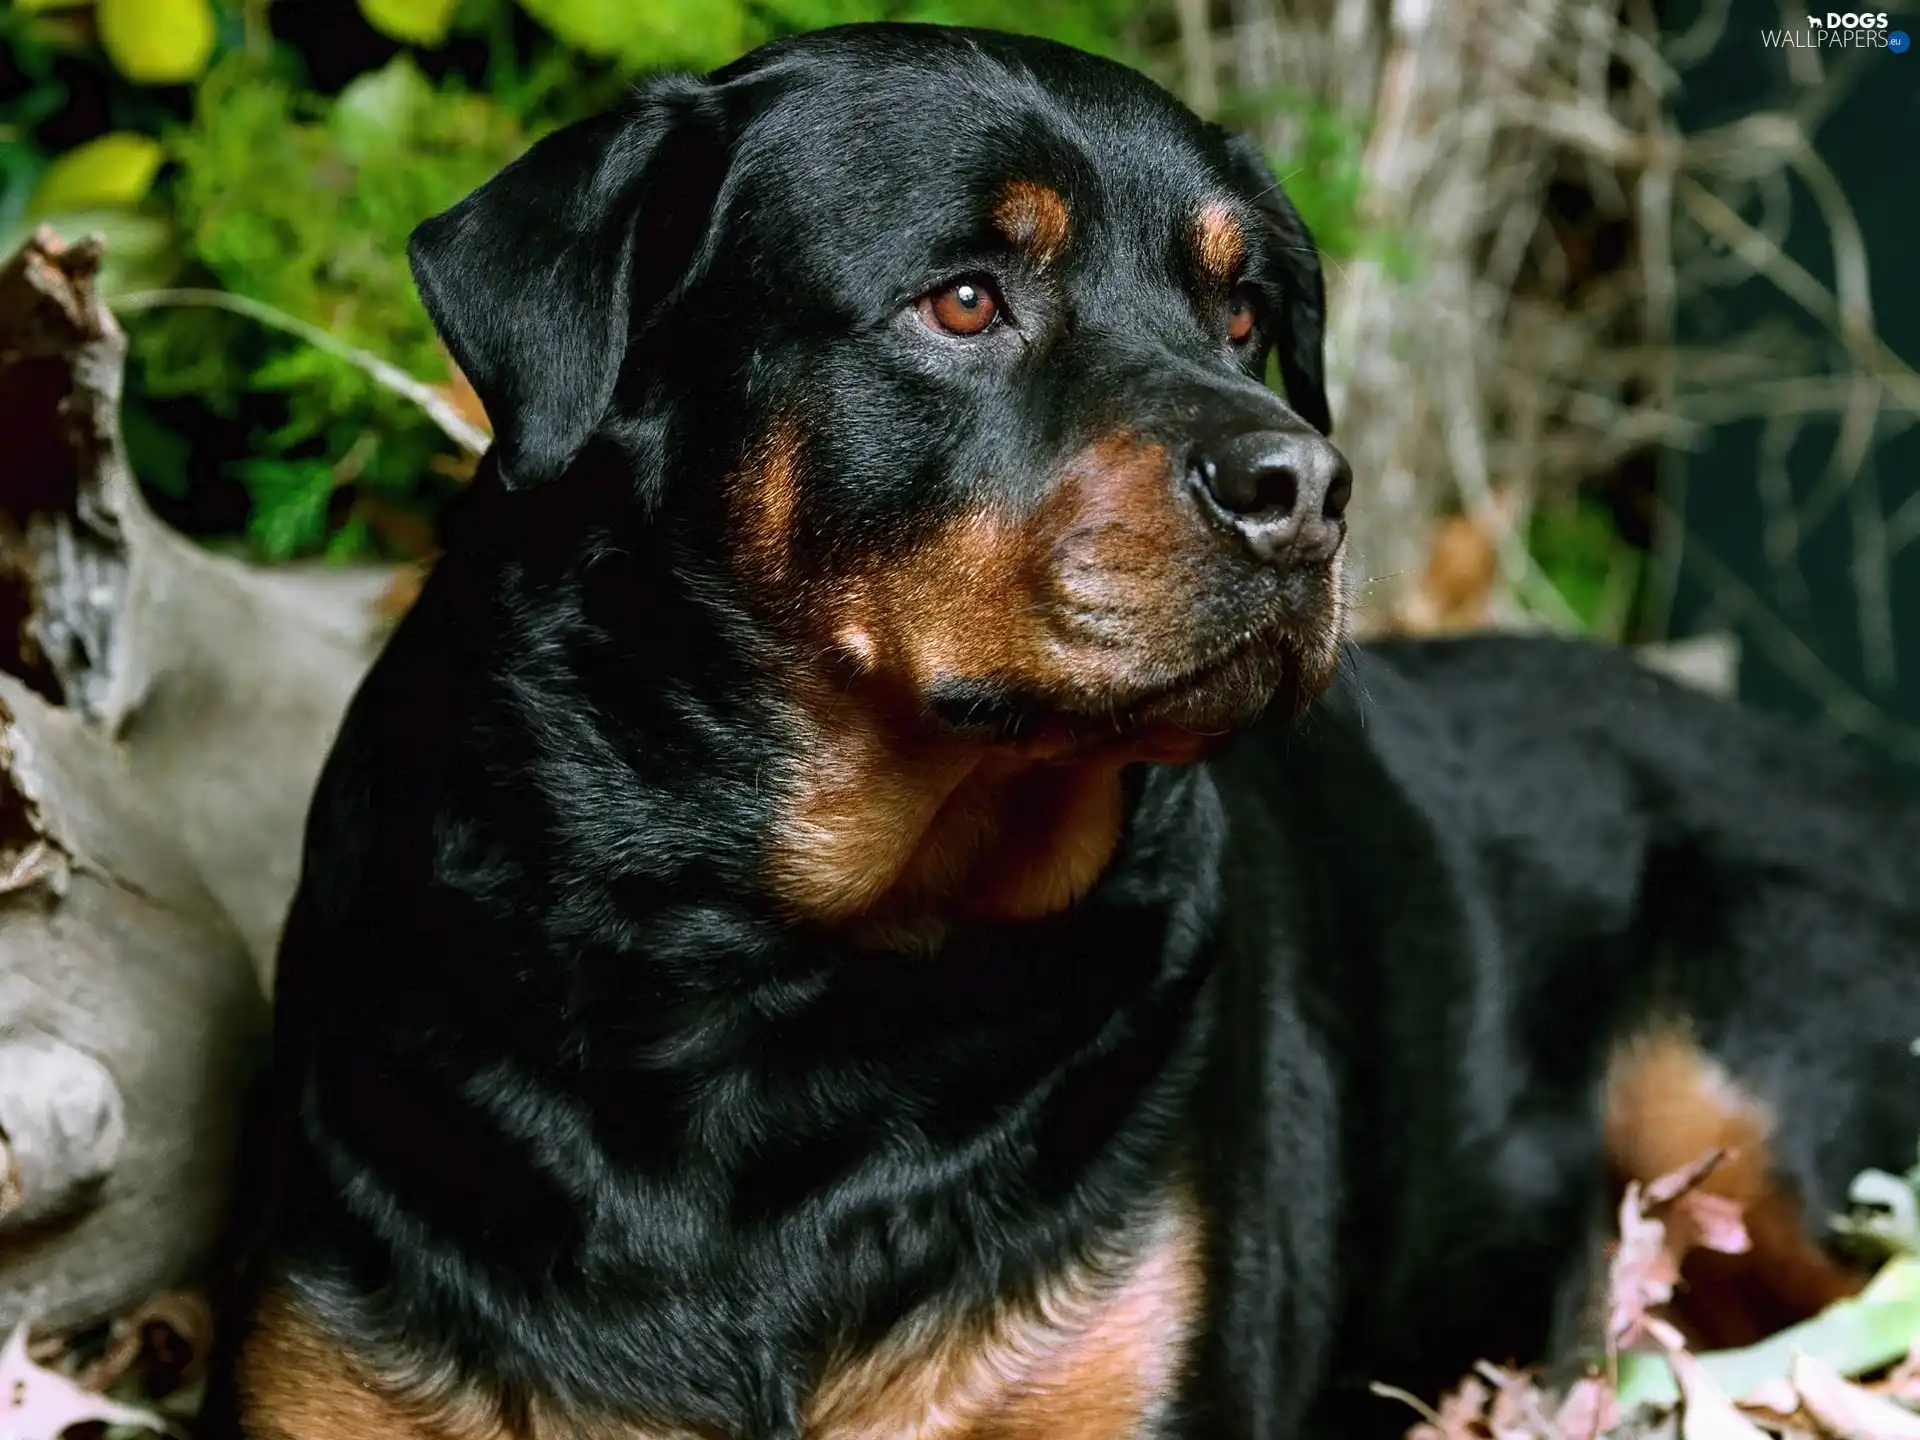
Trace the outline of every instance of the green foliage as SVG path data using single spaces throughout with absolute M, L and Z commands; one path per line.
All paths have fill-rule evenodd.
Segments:
M 671 67 L 712 68 L 769 39 L 850 22 L 879 19 L 909 22 L 960 24 L 1047 36 L 1100 53 L 1112 53 L 1119 30 L 1143 8 L 1137 0 L 902 0 L 646 0 L 520 0 L 527 12 L 565 43 L 630 70 Z
M 419 219 L 460 197 L 525 147 L 528 137 L 517 121 L 487 97 L 434 88 L 406 55 L 355 81 L 331 101 L 298 91 L 286 79 L 236 52 L 217 64 L 200 87 L 193 124 L 172 138 L 174 207 L 182 241 L 193 261 L 226 287 L 321 327 L 424 378 L 444 378 L 445 366 L 405 265 L 405 238 Z M 194 395 L 219 415 L 238 416 L 247 397 L 278 399 L 252 437 L 253 456 L 235 469 L 255 508 L 248 535 L 270 559 L 318 552 L 326 537 L 334 493 L 345 485 L 404 499 L 439 441 L 429 422 L 355 368 L 321 351 L 228 317 L 172 308 L 132 323 L 134 377 L 148 395 Z
M 1322 251 L 1334 260 L 1373 259 L 1399 277 L 1411 273 L 1414 259 L 1396 237 L 1366 224 L 1362 205 L 1364 128 L 1333 110 L 1291 90 L 1280 88 L 1229 97 L 1217 119 L 1231 127 L 1245 127 L 1265 115 L 1282 114 L 1293 118 L 1298 138 L 1290 155 L 1270 157 L 1276 173 Z
M 1547 499 L 1533 509 L 1527 547 L 1547 580 L 1553 585 L 1588 632 L 1612 639 L 1624 639 L 1631 605 L 1638 588 L 1643 563 L 1641 553 L 1620 537 L 1610 510 L 1592 499 L 1565 500 Z

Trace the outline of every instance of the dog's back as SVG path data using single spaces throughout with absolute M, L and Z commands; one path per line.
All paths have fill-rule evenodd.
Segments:
M 1214 765 L 1231 825 L 1227 862 L 1247 994 L 1225 1009 L 1262 1034 L 1276 1079 L 1262 1089 L 1261 1124 L 1237 1115 L 1222 1143 L 1257 1147 L 1236 1162 L 1323 1209 L 1340 1258 L 1324 1286 L 1340 1316 L 1349 1390 L 1382 1379 L 1428 1394 L 1480 1359 L 1533 1359 L 1581 1340 L 1595 1256 L 1621 1182 L 1650 1180 L 1724 1146 L 1731 1154 L 1708 1185 L 1743 1202 L 1754 1251 L 1692 1261 L 1679 1315 L 1699 1344 L 1745 1344 L 1855 1288 L 1862 1276 L 1820 1240 L 1860 1169 L 1906 1163 L 1920 1122 L 1920 807 L 1906 791 L 1794 731 L 1685 690 L 1613 650 L 1549 640 L 1494 638 L 1380 645 L 1355 652 L 1340 683 L 1302 727 L 1270 723 Z M 1340 1151 L 1297 1165 L 1304 1136 Z

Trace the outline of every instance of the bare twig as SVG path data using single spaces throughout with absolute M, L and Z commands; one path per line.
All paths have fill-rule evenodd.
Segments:
M 484 432 L 461 416 L 445 395 L 370 352 L 345 343 L 320 328 L 266 304 L 230 292 L 205 288 L 181 288 L 134 292 L 120 297 L 113 306 L 118 313 L 132 314 L 163 307 L 192 306 L 222 309 L 291 335 L 363 371 L 383 387 L 416 405 L 455 443 L 477 457 L 485 452 L 490 442 Z

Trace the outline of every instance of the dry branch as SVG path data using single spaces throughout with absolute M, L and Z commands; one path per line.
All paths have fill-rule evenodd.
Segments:
M 307 793 L 338 719 L 376 643 L 370 604 L 389 576 L 356 574 L 322 583 L 262 574 L 204 552 L 165 528 L 146 508 L 125 462 L 116 421 L 125 339 L 91 289 L 99 251 L 42 233 L 0 270 L 0 631 L 0 1257 L 0 1324 L 86 1325 L 199 1275 L 212 1258 L 227 1206 L 237 1118 L 266 1040 L 265 982 L 282 911 L 294 885 Z

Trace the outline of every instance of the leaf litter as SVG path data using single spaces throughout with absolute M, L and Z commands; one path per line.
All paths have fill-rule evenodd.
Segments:
M 1854 1199 L 1883 1213 L 1835 1225 L 1839 1234 L 1895 1240 L 1881 1247 L 1886 1263 L 1862 1293 L 1751 1347 L 1696 1355 L 1664 1312 L 1681 1284 L 1681 1262 L 1694 1249 L 1741 1255 L 1752 1248 L 1737 1203 L 1700 1187 L 1727 1156 L 1715 1151 L 1646 1185 L 1629 1184 L 1619 1206 L 1618 1231 L 1606 1274 L 1604 1360 L 1564 1388 L 1550 1387 L 1540 1374 L 1481 1362 L 1434 1408 L 1388 1385 L 1374 1385 L 1375 1394 L 1405 1402 L 1419 1413 L 1405 1433 L 1408 1440 L 1920 1440 L 1920 1255 L 1904 1243 L 1911 1213 L 1879 1183 L 1856 1188 Z M 1920 1167 L 1906 1179 L 1920 1190 Z

